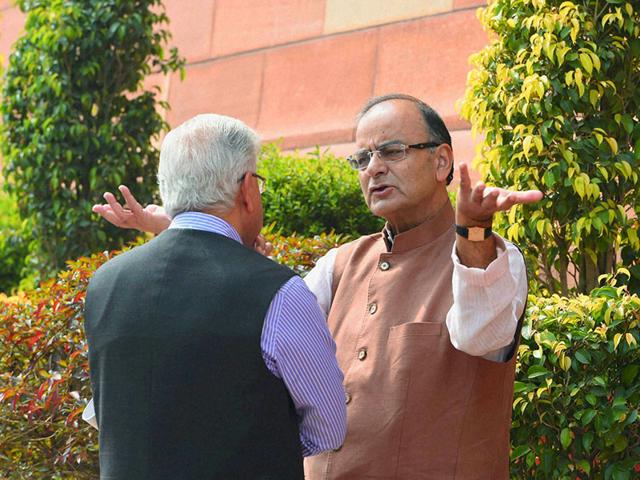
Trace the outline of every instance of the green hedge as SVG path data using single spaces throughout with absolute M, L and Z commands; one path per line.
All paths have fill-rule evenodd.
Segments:
M 19 286 L 22 277 L 26 275 L 27 259 L 30 250 L 28 239 L 29 236 L 26 222 L 22 221 L 18 213 L 18 208 L 14 198 L 5 192 L 0 185 L 0 257 L 1 261 L 0 276 L 0 292 L 9 292 Z
M 332 231 L 341 234 L 354 237 L 379 231 L 384 224 L 383 220 L 372 215 L 364 202 L 358 180 L 358 175 L 345 161 L 328 152 L 322 152 L 319 148 L 305 155 L 297 153 L 283 154 L 275 144 L 268 144 L 263 149 L 258 167 L 258 172 L 267 178 L 267 188 L 263 196 L 265 224 L 274 223 L 283 235 L 300 234 L 312 236 Z
M 514 402 L 512 441 L 512 476 L 519 479 L 623 479 L 640 478 L 640 422 L 638 418 L 640 402 L 640 351 L 639 347 L 640 299 L 637 295 L 629 295 L 624 287 L 609 285 L 591 291 L 590 296 L 537 298 L 530 295 L 527 322 L 523 330 L 523 341 L 520 348 Z

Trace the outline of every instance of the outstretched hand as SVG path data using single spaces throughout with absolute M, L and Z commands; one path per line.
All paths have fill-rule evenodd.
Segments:
M 253 246 L 254 250 L 258 253 L 264 256 L 268 257 L 273 251 L 273 247 L 272 243 L 266 241 L 265 237 L 261 233 L 256 239 Z
M 472 188 L 468 167 L 465 163 L 459 165 L 460 177 L 460 184 L 456 202 L 456 224 L 464 226 L 490 226 L 494 214 L 499 211 L 506 211 L 517 204 L 527 204 L 534 203 L 542 199 L 543 195 L 540 190 L 514 191 L 496 187 L 487 187 L 482 181 Z
M 92 211 L 98 214 L 117 227 L 123 228 L 136 229 L 145 232 L 150 232 L 156 234 L 160 233 L 168 227 L 171 221 L 161 206 L 151 204 L 143 208 L 138 202 L 130 191 L 126 186 L 122 185 L 118 188 L 125 201 L 125 208 L 120 204 L 112 193 L 106 192 L 103 196 L 107 203 L 94 205 Z

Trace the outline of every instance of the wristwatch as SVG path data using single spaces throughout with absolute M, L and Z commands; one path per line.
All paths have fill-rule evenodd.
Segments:
M 456 223 L 455 230 L 456 228 L 456 233 L 462 237 L 474 242 L 479 242 L 484 240 L 490 237 L 493 233 L 491 227 L 469 227 L 458 225 Z

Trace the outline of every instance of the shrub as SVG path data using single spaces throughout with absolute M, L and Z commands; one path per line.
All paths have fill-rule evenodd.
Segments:
M 329 250 L 337 247 L 346 241 L 348 237 L 339 235 L 323 233 L 310 238 L 304 237 L 296 234 L 285 237 L 273 233 L 274 226 L 272 225 L 264 230 L 265 239 L 273 244 L 273 250 L 270 257 L 275 261 L 287 266 L 303 277 L 314 267 L 317 260 L 321 257 Z
M 2 93 L 0 141 L 9 188 L 16 195 L 22 218 L 32 220 L 36 243 L 36 253 L 43 269 L 50 273 L 61 269 L 65 260 L 107 248 L 112 249 L 135 237 L 135 232 L 115 228 L 104 222 L 96 223 L 90 208 L 104 191 L 115 185 L 140 183 L 136 189 L 142 201 L 149 202 L 154 190 L 158 153 L 153 143 L 167 126 L 156 107 L 168 105 L 156 101 L 156 90 L 143 90 L 143 78 L 153 71 L 166 73 L 180 69 L 183 63 L 174 50 L 166 57 L 162 47 L 170 35 L 164 27 L 168 21 L 160 0 L 125 2 L 117 0 L 90 2 L 75 0 L 23 0 L 18 3 L 27 14 L 24 34 L 16 43 L 7 65 Z
M 91 394 L 86 347 L 83 326 L 83 309 L 86 286 L 95 269 L 118 252 L 98 254 L 69 263 L 67 269 L 60 273 L 57 278 L 40 285 L 39 289 L 9 297 L 0 294 L 0 395 L 0 470 L 2 478 L 17 479 L 28 478 L 54 480 L 71 478 L 78 480 L 98 478 L 97 431 L 81 420 L 81 413 Z M 341 236 L 323 235 L 309 240 L 298 236 L 286 238 L 267 231 L 267 239 L 274 243 L 274 258 L 281 263 L 292 266 L 300 273 L 306 273 L 320 256 L 342 241 Z
M 297 153 L 284 155 L 275 144 L 264 146 L 258 168 L 260 173 L 267 178 L 267 188 L 263 196 L 265 224 L 274 223 L 283 235 L 301 234 L 309 237 L 331 231 L 352 237 L 379 231 L 384 224 L 383 220 L 372 215 L 364 202 L 360 188 L 357 173 L 349 167 L 345 161 L 327 152 L 321 152 L 319 148 L 305 155 Z
M 26 271 L 27 265 L 27 258 L 29 254 L 28 232 L 26 223 L 20 219 L 17 209 L 17 204 L 13 197 L 4 192 L 0 185 L 0 257 L 2 264 L 0 271 L 0 292 L 9 292 L 17 287 Z
M 65 478 L 90 479 L 97 477 L 97 435 L 93 429 L 79 419 L 86 401 L 91 395 L 82 319 L 84 293 L 91 274 L 107 258 L 103 255 L 96 255 L 90 259 L 84 258 L 74 262 L 54 280 L 42 284 L 39 289 L 0 301 L 0 404 L 0 471 L 8 478 L 61 479 Z
M 545 198 L 537 204 L 515 208 L 501 222 L 508 238 L 527 242 L 527 252 L 534 260 L 536 278 L 551 292 L 567 293 L 572 283 L 584 294 L 596 287 L 599 275 L 612 272 L 620 260 L 631 270 L 634 289 L 640 280 L 640 241 L 638 236 L 640 203 L 640 125 L 637 118 L 640 102 L 640 11 L 638 2 L 619 0 L 584 0 L 580 1 L 546 0 L 492 0 L 480 14 L 481 22 L 493 34 L 491 44 L 471 59 L 475 66 L 470 75 L 461 114 L 472 122 L 473 130 L 485 133 L 478 162 L 489 183 L 521 189 L 536 188 L 545 192 Z
M 640 297 L 626 293 L 626 287 L 616 287 L 612 284 L 593 290 L 590 295 L 568 299 L 556 295 L 547 298 L 530 296 L 527 323 L 523 329 L 523 336 L 517 368 L 511 438 L 512 446 L 512 479 L 610 479 L 619 480 L 635 478 L 640 467 L 640 422 L 638 418 L 640 402 L 640 350 L 638 346 L 640 317 Z

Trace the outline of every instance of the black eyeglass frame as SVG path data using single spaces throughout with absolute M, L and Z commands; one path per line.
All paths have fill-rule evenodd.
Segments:
M 243 181 L 247 174 L 249 174 L 254 177 L 258 179 L 258 185 L 260 194 L 264 193 L 266 189 L 266 178 L 254 172 L 246 172 L 238 179 L 238 183 L 241 183 Z
M 425 149 L 438 147 L 444 143 L 440 143 L 431 141 L 432 142 L 426 142 L 408 145 L 399 142 L 397 143 L 390 143 L 381 147 L 383 148 L 395 146 L 400 146 L 404 148 L 405 155 L 402 160 L 406 159 L 406 149 Z M 355 154 L 348 156 L 347 160 L 351 167 L 356 170 L 365 170 L 368 166 L 374 154 L 381 153 L 380 148 L 376 150 L 367 150 L 356 153 L 359 154 L 367 154 L 369 158 L 365 166 L 361 166 L 355 158 Z M 388 162 L 388 160 L 384 160 L 382 161 Z M 401 161 L 400 159 L 395 161 Z

